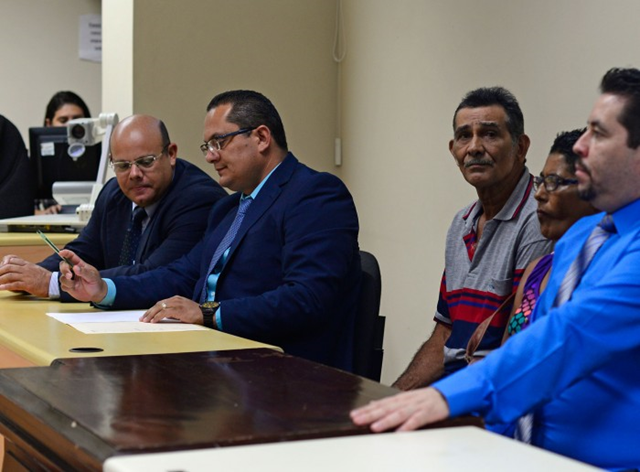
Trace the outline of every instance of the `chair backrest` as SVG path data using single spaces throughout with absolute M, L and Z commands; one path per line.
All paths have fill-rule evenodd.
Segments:
M 360 251 L 362 270 L 362 277 L 358 311 L 356 315 L 354 347 L 354 362 L 353 373 L 376 381 L 380 381 L 383 355 L 383 343 L 385 324 L 385 317 L 379 315 L 381 292 L 381 274 L 377 260 L 371 253 Z

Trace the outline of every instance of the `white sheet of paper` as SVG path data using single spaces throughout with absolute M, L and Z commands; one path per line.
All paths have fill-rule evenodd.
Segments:
M 150 332 L 185 331 L 209 329 L 199 325 L 187 324 L 176 322 L 145 323 L 139 322 L 118 322 L 100 323 L 93 322 L 89 323 L 74 323 L 69 325 L 85 334 L 127 333 Z
M 183 331 L 209 329 L 202 326 L 182 323 L 176 320 L 165 319 L 158 323 L 143 323 L 138 320 L 146 310 L 133 310 L 131 311 L 107 311 L 76 313 L 60 313 L 48 312 L 47 315 L 80 331 L 87 334 L 106 333 L 160 332 L 163 331 Z
M 88 323 L 136 321 L 136 323 L 146 310 L 130 310 L 128 311 L 106 311 L 77 313 L 47 313 L 47 315 L 67 324 L 76 323 Z

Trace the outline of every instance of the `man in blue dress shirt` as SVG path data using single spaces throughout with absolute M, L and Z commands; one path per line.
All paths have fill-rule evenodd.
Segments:
M 484 360 L 427 388 L 394 396 L 354 411 L 351 416 L 357 424 L 370 424 L 374 432 L 390 429 L 411 430 L 446 417 L 472 413 L 482 415 L 487 422 L 511 422 L 530 413 L 533 420 L 531 444 L 610 470 L 639 469 L 638 427 L 640 418 L 640 244 L 640 69 L 611 69 L 603 78 L 599 97 L 589 117 L 587 130 L 573 148 L 580 157 L 576 170 L 581 196 L 604 212 L 579 220 L 558 243 L 550 280 L 534 311 L 534 323 Z M 567 301 L 560 302 L 565 283 L 576 274 L 569 270 L 584 254 L 605 215 L 616 226 L 599 248 Z

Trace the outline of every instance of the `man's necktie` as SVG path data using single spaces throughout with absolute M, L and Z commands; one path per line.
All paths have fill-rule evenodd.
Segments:
M 132 265 L 140 242 L 142 231 L 142 223 L 147 214 L 143 207 L 135 207 L 132 218 L 124 239 L 119 261 L 119 265 Z
M 206 275 L 200 299 L 200 303 L 206 302 L 207 284 L 207 278 L 209 274 L 211 274 L 226 250 L 230 247 L 241 225 L 247 210 L 253 199 L 249 197 L 241 200 L 239 206 L 238 211 L 229 229 L 216 249 L 210 262 Z
M 613 220 L 610 214 L 606 214 L 603 218 L 593 230 L 577 257 L 571 265 L 562 282 L 555 299 L 554 306 L 560 306 L 570 299 L 573 292 L 593 258 L 598 250 L 604 243 L 616 230 Z
M 560 306 L 569 300 L 573 292 L 578 285 L 582 277 L 598 250 L 611 235 L 616 232 L 615 224 L 610 214 L 606 214 L 603 218 L 593 230 L 576 258 L 572 263 L 563 280 L 556 296 L 554 303 L 555 308 Z M 534 417 L 534 413 L 528 413 L 517 420 L 515 438 L 523 442 L 531 444 L 532 440 Z

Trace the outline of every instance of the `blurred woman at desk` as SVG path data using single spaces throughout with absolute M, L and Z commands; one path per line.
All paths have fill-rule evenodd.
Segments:
M 74 119 L 91 117 L 88 107 L 81 97 L 70 91 L 58 91 L 50 100 L 46 108 L 44 122 L 44 127 L 63 127 L 70 121 Z M 35 214 L 54 214 L 60 212 L 62 209 L 55 200 L 43 200 L 35 202 Z
M 83 118 L 90 118 L 91 116 L 89 109 L 83 99 L 73 92 L 69 91 L 60 91 L 55 94 L 48 103 L 45 114 L 44 127 L 55 127 L 66 126 L 67 122 L 74 119 Z

